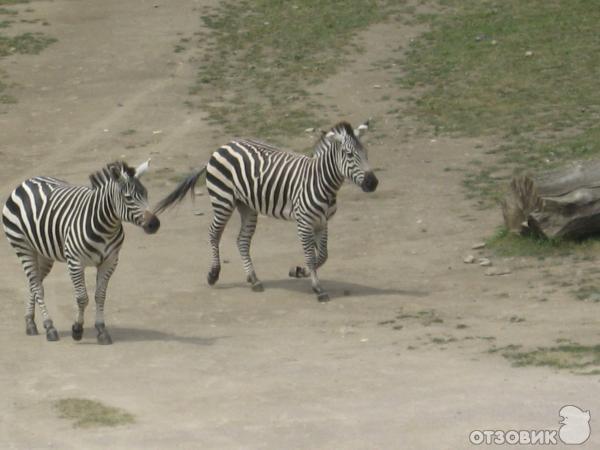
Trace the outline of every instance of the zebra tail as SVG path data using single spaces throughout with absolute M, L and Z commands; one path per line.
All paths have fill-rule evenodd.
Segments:
M 193 173 L 187 177 L 166 197 L 160 201 L 158 203 L 154 209 L 153 212 L 158 215 L 175 204 L 180 203 L 184 198 L 188 191 L 191 191 L 191 195 L 193 198 L 193 189 L 199 179 L 206 171 L 206 166 L 201 169 Z

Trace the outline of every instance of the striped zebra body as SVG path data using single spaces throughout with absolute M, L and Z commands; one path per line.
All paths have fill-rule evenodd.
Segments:
M 328 301 L 328 294 L 321 288 L 317 275 L 317 269 L 323 265 L 327 258 L 327 221 L 337 212 L 336 194 L 346 179 L 350 179 L 368 192 L 375 191 L 378 181 L 368 165 L 366 152 L 359 140 L 360 132 L 368 127 L 364 124 L 355 131 L 348 123 L 342 122 L 334 127 L 319 140 L 312 157 L 280 150 L 267 144 L 247 139 L 234 140 L 215 151 L 205 167 L 184 180 L 173 192 L 158 204 L 155 212 L 160 212 L 184 198 L 186 192 L 194 186 L 200 175 L 206 172 L 206 182 L 214 214 L 209 231 L 209 241 L 212 253 L 211 267 L 208 276 L 208 282 L 212 285 L 219 279 L 220 269 L 219 243 L 224 229 L 234 210 L 238 209 L 241 216 L 241 226 L 237 242 L 247 276 L 247 281 L 251 283 L 253 290 L 262 291 L 262 285 L 256 275 L 249 251 L 259 214 L 296 222 L 298 235 L 303 247 L 306 267 L 293 267 L 289 276 L 298 277 L 311 277 L 312 286 L 320 301 Z
M 66 262 L 76 292 L 77 314 L 72 330 L 75 340 L 81 339 L 83 331 L 84 311 L 89 301 L 84 276 L 84 267 L 97 266 L 96 303 L 96 325 L 99 343 L 111 343 L 110 336 L 105 328 L 103 313 L 107 284 L 118 263 L 118 254 L 124 239 L 122 221 L 129 221 L 145 228 L 147 232 L 155 232 L 159 225 L 158 219 L 147 210 L 147 193 L 137 178 L 135 170 L 122 163 L 113 163 L 91 176 L 92 186 L 75 186 L 59 179 L 48 177 L 37 177 L 26 180 L 13 191 L 4 206 L 2 216 L 4 229 L 8 240 L 15 250 L 21 262 L 29 283 L 30 296 L 26 303 L 25 319 L 27 334 L 38 334 L 34 319 L 36 302 L 42 314 L 48 340 L 57 340 L 58 336 L 44 301 L 43 281 L 51 269 L 55 261 Z
M 257 141 L 242 139 L 230 142 L 214 152 L 206 167 L 207 188 L 210 194 L 213 207 L 221 206 L 228 210 L 237 203 L 243 203 L 259 214 L 286 220 L 296 220 L 298 214 L 304 215 L 311 214 L 315 220 L 328 213 L 331 207 L 335 205 L 335 194 L 343 182 L 343 176 L 339 173 L 330 174 L 326 184 L 332 188 L 327 190 L 317 184 L 313 185 L 320 175 L 324 160 L 314 159 L 301 154 L 281 151 Z
M 21 243 L 32 249 L 38 255 L 54 261 L 65 262 L 76 259 L 83 267 L 99 265 L 120 248 L 124 238 L 123 229 L 119 220 L 115 218 L 110 209 L 110 198 L 103 189 L 95 189 L 85 186 L 73 186 L 64 181 L 48 177 L 36 177 L 25 181 L 13 191 L 4 208 L 3 215 L 6 234 L 12 245 L 19 248 Z

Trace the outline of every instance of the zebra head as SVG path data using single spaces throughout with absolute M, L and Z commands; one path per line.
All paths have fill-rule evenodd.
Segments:
M 140 177 L 148 168 L 148 161 L 135 168 L 129 167 L 126 163 L 122 162 L 111 163 L 108 167 L 111 179 L 117 185 L 116 194 L 113 200 L 116 213 L 121 220 L 137 225 L 143 228 L 146 233 L 153 234 L 157 232 L 160 226 L 160 221 L 149 209 L 147 195 L 147 191 L 140 181 Z
M 361 187 L 364 192 L 372 192 L 376 190 L 378 184 L 378 180 L 370 167 L 367 156 L 367 152 L 359 139 L 361 135 L 368 129 L 368 120 L 355 129 L 346 122 L 340 122 L 324 135 L 325 140 L 329 142 L 334 148 L 338 147 L 338 165 L 340 170 L 344 177 L 351 180 L 357 185 Z

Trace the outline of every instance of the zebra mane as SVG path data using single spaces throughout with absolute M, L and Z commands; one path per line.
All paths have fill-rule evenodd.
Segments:
M 111 172 L 112 170 L 116 169 L 120 172 L 124 172 L 130 177 L 135 177 L 135 169 L 129 166 L 123 161 L 116 161 L 108 164 L 100 170 L 93 173 L 89 176 L 91 184 L 94 189 L 104 186 L 112 179 Z
M 340 133 L 343 131 L 347 134 L 351 136 L 356 138 L 353 127 L 347 122 L 346 121 L 342 121 L 338 123 L 333 127 L 332 127 L 331 131 L 336 131 L 334 132 Z
M 345 121 L 341 121 L 332 127 L 329 131 L 325 131 L 321 130 L 321 136 L 315 145 L 314 150 L 314 156 L 318 156 L 330 148 L 332 144 L 331 141 L 326 138 L 327 132 L 332 131 L 338 134 L 346 134 L 353 137 L 354 139 L 358 139 L 355 134 L 353 127 L 349 123 Z

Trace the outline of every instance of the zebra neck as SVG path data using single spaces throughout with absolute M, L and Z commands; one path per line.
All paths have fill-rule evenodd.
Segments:
M 121 220 L 117 212 L 114 200 L 117 194 L 118 187 L 112 182 L 111 182 L 99 187 L 95 192 L 95 196 L 94 200 L 97 210 L 96 216 L 102 224 L 107 234 L 116 233 L 121 227 Z
M 328 197 L 334 197 L 337 192 L 341 187 L 344 181 L 344 177 L 338 162 L 339 161 L 338 154 L 340 150 L 334 145 L 318 155 L 314 160 L 315 177 L 315 181 L 314 186 L 320 190 L 322 194 L 326 195 Z

